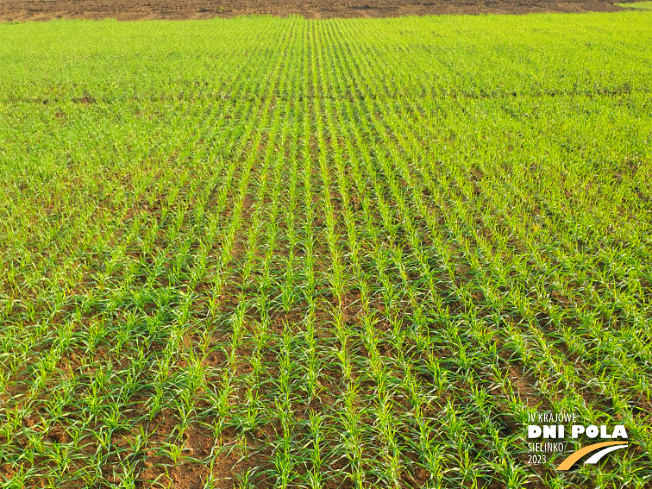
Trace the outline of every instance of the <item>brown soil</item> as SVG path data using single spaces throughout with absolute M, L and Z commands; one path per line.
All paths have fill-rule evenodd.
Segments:
M 48 20 L 66 18 L 80 18 L 93 19 L 114 18 L 120 20 L 161 19 L 205 19 L 215 17 L 231 17 L 241 15 L 256 15 L 267 14 L 277 16 L 300 15 L 308 18 L 388 17 L 409 15 L 507 13 L 521 14 L 547 12 L 562 12 L 575 13 L 591 11 L 608 12 L 622 10 L 608 0 L 586 0 L 564 1 L 536 0 L 92 0 L 1 0 L 0 5 L 0 21 Z

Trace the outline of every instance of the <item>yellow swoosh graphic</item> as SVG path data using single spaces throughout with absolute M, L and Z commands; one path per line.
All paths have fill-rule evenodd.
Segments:
M 587 446 L 575 452 L 566 458 L 556 469 L 560 471 L 565 471 L 571 468 L 573 464 L 585 455 L 594 451 L 600 448 L 615 445 L 623 445 L 623 442 L 604 442 Z

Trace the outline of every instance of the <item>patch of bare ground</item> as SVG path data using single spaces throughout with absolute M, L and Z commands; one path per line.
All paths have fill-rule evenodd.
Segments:
M 237 437 L 232 429 L 227 428 L 216 438 L 211 430 L 203 426 L 193 425 L 186 429 L 181 437 L 177 437 L 173 440 L 181 450 L 181 456 L 175 463 L 165 451 L 155 449 L 162 446 L 174 435 L 175 421 L 171 418 L 161 414 L 156 419 L 152 429 L 151 447 L 147 452 L 138 480 L 139 489 L 158 487 L 176 487 L 188 489 L 205 487 L 207 480 L 212 479 L 217 487 L 230 487 L 235 485 L 240 475 L 261 467 L 269 455 L 260 453 L 260 441 L 252 437 Z M 267 487 L 262 479 L 256 482 L 258 487 Z
M 270 15 L 277 16 L 300 15 L 310 19 L 359 17 L 374 18 L 414 15 L 465 14 L 522 14 L 548 12 L 578 13 L 591 11 L 608 12 L 623 10 L 610 1 L 600 0 L 559 1 L 533 0 L 431 0 L 411 1 L 389 0 L 348 0 L 344 2 L 329 0 L 309 0 L 301 2 L 294 0 L 229 0 L 225 1 L 203 0 L 38 0 L 5 0 L 0 5 L 0 21 L 38 21 L 73 18 L 96 19 L 114 18 L 120 20 L 187 20 L 220 17 L 227 18 L 242 15 Z

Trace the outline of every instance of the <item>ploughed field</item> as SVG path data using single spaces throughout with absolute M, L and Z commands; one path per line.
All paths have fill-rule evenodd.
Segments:
M 605 12 L 622 10 L 610 0 L 387 0 L 171 0 L 1 0 L 0 5 L 0 21 L 45 20 L 67 18 L 103 19 L 114 18 L 121 20 L 164 19 L 203 19 L 217 17 L 231 17 L 241 15 L 273 15 L 278 16 L 299 15 L 309 18 L 383 17 L 413 15 L 500 13 L 575 12 L 601 11 Z
M 349 488 L 356 487 L 649 487 L 651 475 L 652 283 L 652 11 L 607 14 L 310 20 L 301 17 L 130 23 L 80 21 L 0 25 L 0 478 L 5 487 Z M 530 466 L 525 428 L 530 414 L 566 411 L 589 423 L 627 425 L 631 448 L 612 453 L 602 464 L 564 473 L 554 471 L 561 458 Z

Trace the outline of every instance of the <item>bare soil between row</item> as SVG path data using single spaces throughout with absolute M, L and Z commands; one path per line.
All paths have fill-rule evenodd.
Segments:
M 369 18 L 424 15 L 455 14 L 521 14 L 551 12 L 568 13 L 596 12 L 615 12 L 623 9 L 610 1 L 604 0 L 559 1 L 539 0 L 434 0 L 430 1 L 382 0 L 311 0 L 300 2 L 293 0 L 84 0 L 1 0 L 0 5 L 0 22 L 23 21 L 41 21 L 57 19 L 101 19 L 110 18 L 120 20 L 183 20 L 222 17 L 226 18 L 245 15 L 268 15 L 279 16 L 300 15 L 311 19 L 365 17 Z

